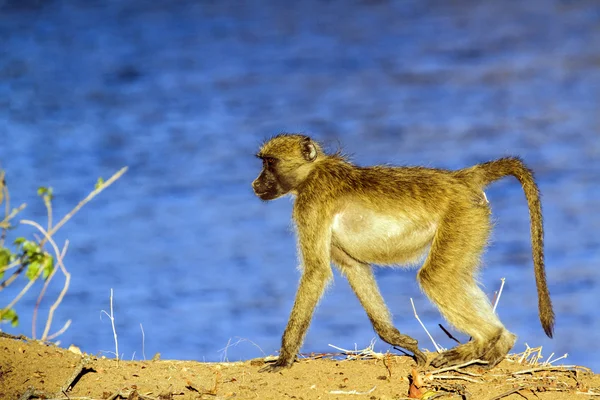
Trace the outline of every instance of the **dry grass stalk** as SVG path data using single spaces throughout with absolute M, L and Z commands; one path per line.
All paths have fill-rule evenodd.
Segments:
M 382 353 L 374 352 L 375 339 L 372 339 L 371 343 L 367 348 L 360 350 L 349 350 L 330 344 L 327 345 L 340 351 L 342 355 L 345 355 L 347 359 L 351 360 L 356 359 L 382 359 L 386 356 Z M 330 355 L 335 355 L 334 353 Z
M 417 320 L 425 331 L 429 337 L 433 344 L 437 352 L 440 353 L 444 351 L 445 349 L 437 344 L 425 326 L 420 319 L 416 311 L 416 309 L 412 298 L 410 298 L 410 301 L 413 309 L 414 315 Z
M 113 290 L 111 287 L 110 292 L 110 314 L 108 313 L 104 310 L 101 311 L 101 316 L 103 312 L 111 321 L 112 327 L 112 328 L 115 344 L 115 351 L 114 353 L 118 364 L 119 359 L 118 340 L 114 322 L 115 320 L 113 310 Z
M 372 393 L 376 388 L 376 386 L 365 392 L 360 392 L 355 390 L 347 391 L 335 390 L 328 392 L 331 394 L 353 395 L 364 395 Z

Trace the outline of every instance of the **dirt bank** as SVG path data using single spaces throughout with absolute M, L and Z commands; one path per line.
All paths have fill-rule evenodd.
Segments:
M 387 354 L 371 354 L 370 359 L 335 359 L 331 357 L 315 356 L 302 359 L 291 369 L 281 373 L 269 374 L 257 372 L 264 364 L 262 359 L 228 363 L 206 363 L 170 360 L 120 361 L 83 354 L 39 342 L 0 336 L 0 399 L 52 398 L 57 399 L 254 399 L 401 399 L 409 396 L 411 370 L 416 366 L 410 357 Z M 431 391 L 422 398 L 518 399 L 589 399 L 600 391 L 600 376 L 580 367 L 545 367 L 520 364 L 516 361 L 506 360 L 490 372 L 475 366 L 453 371 L 439 372 L 430 368 L 418 371 L 425 387 L 420 388 L 422 394 Z

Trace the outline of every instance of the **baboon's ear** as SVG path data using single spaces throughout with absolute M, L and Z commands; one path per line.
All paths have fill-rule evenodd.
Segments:
M 302 154 L 303 156 L 306 160 L 311 162 L 315 160 L 317 156 L 317 149 L 315 145 L 309 137 L 305 137 L 302 142 Z

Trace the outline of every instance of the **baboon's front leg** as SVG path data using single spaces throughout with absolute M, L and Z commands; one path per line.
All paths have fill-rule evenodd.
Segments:
M 375 330 L 382 340 L 392 345 L 406 349 L 413 353 L 417 364 L 421 366 L 426 364 L 427 359 L 423 353 L 419 350 L 417 341 L 411 337 L 400 333 L 393 325 L 391 316 L 381 295 L 374 277 L 371 267 L 367 264 L 356 261 L 346 254 L 342 249 L 332 246 L 332 260 L 339 267 L 341 271 L 347 278 L 351 287 L 364 308 Z
M 278 359 L 273 363 L 262 368 L 259 372 L 275 372 L 285 368 L 291 367 L 301 346 L 303 340 L 310 323 L 315 308 L 331 276 L 331 270 L 328 266 L 326 270 L 305 270 L 302 276 L 288 323 L 282 338 L 282 345 Z

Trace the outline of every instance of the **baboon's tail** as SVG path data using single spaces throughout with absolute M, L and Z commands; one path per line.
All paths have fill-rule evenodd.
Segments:
M 543 241 L 543 225 L 539 190 L 533 176 L 532 171 L 525 166 L 521 159 L 514 157 L 507 157 L 477 165 L 457 172 L 457 176 L 461 176 L 480 187 L 483 188 L 493 182 L 506 176 L 511 175 L 518 179 L 524 191 L 529 208 L 532 244 L 532 252 L 538 297 L 539 317 L 544 330 L 548 337 L 552 337 L 554 324 L 554 314 L 547 286 L 544 264 Z

